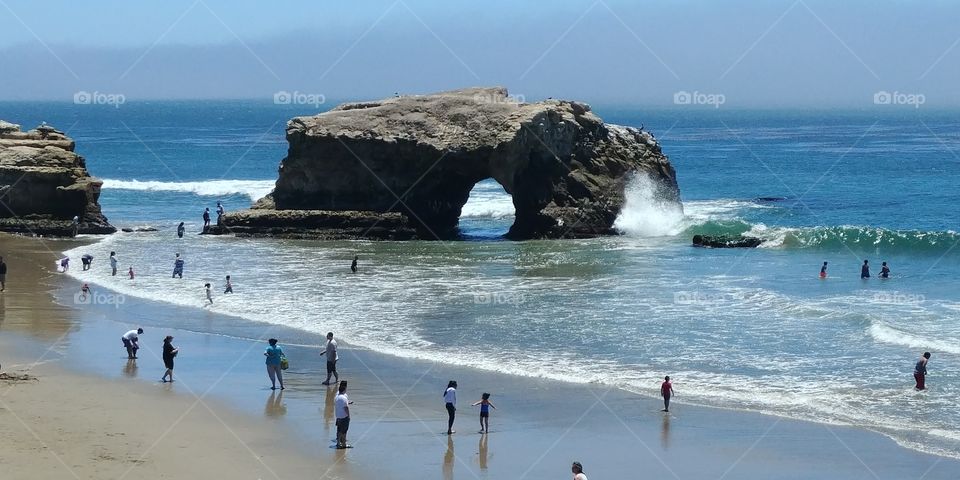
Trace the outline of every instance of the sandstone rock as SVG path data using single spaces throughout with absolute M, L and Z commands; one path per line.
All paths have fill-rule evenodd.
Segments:
M 84 158 L 74 153 L 74 141 L 61 132 L 44 124 L 34 130 L 21 132 L 19 126 L 5 122 L 0 122 L 0 230 L 35 235 L 74 236 L 73 216 L 80 217 L 75 233 L 112 233 L 116 231 L 102 214 L 98 201 L 102 182 L 90 176 L 86 168 Z
M 255 204 L 256 214 L 241 211 L 228 214 L 223 222 L 229 231 L 241 226 L 248 232 L 296 231 L 301 218 L 287 212 L 314 210 L 308 230 L 324 230 L 328 219 L 336 224 L 342 218 L 334 212 L 350 212 L 351 228 L 334 230 L 369 235 L 357 221 L 372 220 L 371 225 L 385 222 L 399 233 L 412 228 L 419 239 L 456 238 L 459 215 L 475 183 L 493 177 L 513 198 L 516 215 L 507 237 L 515 239 L 585 237 L 616 234 L 613 224 L 624 203 L 624 188 L 632 173 L 641 172 L 656 180 L 664 199 L 680 202 L 675 172 L 652 135 L 639 129 L 604 124 L 585 103 L 551 100 L 534 103 L 517 103 L 501 88 L 476 88 L 418 96 L 405 96 L 370 102 L 344 104 L 317 116 L 293 118 L 287 125 L 288 154 L 281 164 L 274 193 Z M 406 219 L 394 224 L 397 213 Z

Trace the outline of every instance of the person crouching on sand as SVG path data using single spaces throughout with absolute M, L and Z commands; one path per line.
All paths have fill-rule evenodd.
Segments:
M 277 344 L 279 340 L 272 338 L 268 340 L 269 347 L 267 347 L 265 352 L 267 373 L 272 385 L 271 390 L 276 390 L 276 385 L 278 379 L 279 381 L 281 390 L 285 389 L 283 382 L 281 364 L 284 355 L 282 350 Z
M 489 399 L 491 394 L 483 392 L 481 400 L 472 404 L 472 406 L 480 405 L 480 422 L 481 428 L 480 433 L 489 433 L 489 408 L 497 409 L 496 408 Z
M 916 381 L 916 385 L 915 387 L 917 391 L 925 390 L 925 376 L 927 373 L 927 365 L 928 361 L 931 356 L 931 352 L 925 352 L 917 363 L 915 367 L 914 377 Z
M 671 382 L 669 376 L 665 376 L 665 379 L 661 386 L 660 391 L 662 397 L 664 401 L 664 407 L 663 412 L 669 412 L 669 406 L 670 400 L 674 393 Z
M 166 370 L 162 378 L 162 382 L 168 382 L 167 378 L 169 377 L 169 382 L 173 382 L 174 359 L 180 350 L 172 345 L 173 336 L 168 335 L 164 338 L 162 352 L 162 357 Z

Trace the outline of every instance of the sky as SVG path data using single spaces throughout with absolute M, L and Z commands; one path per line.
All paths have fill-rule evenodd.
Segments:
M 498 84 L 522 99 L 568 98 L 603 104 L 648 105 L 698 104 L 707 107 L 872 107 L 886 102 L 903 108 L 960 106 L 960 2 L 942 1 L 699 0 L 647 1 L 616 0 L 484 1 L 369 0 L 360 2 L 314 1 L 273 2 L 198 0 L 154 2 L 101 2 L 0 0 L 0 100 L 71 100 L 80 92 L 123 96 L 126 101 L 161 99 L 245 98 L 271 100 L 278 91 L 333 100 L 356 100 Z

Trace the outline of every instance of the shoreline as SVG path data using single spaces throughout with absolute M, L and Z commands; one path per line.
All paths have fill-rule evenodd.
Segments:
M 506 476 L 527 472 L 529 478 L 550 478 L 566 473 L 571 459 L 582 460 L 589 475 L 620 479 L 640 471 L 683 477 L 729 472 L 732 478 L 764 478 L 794 475 L 798 478 L 872 478 L 872 469 L 883 478 L 901 478 L 927 470 L 927 478 L 949 478 L 960 462 L 907 449 L 884 435 L 856 427 L 833 426 L 750 412 L 677 404 L 670 416 L 659 413 L 660 401 L 611 387 L 511 376 L 468 368 L 396 357 L 342 345 L 341 376 L 350 380 L 351 399 L 357 403 L 349 439 L 358 446 L 346 455 L 351 477 L 362 472 L 389 478 L 421 478 L 419 468 L 438 469 L 445 479 L 461 473 Z M 191 323 L 193 328 L 174 329 L 178 344 L 190 354 L 178 359 L 178 370 L 192 386 L 216 383 L 210 394 L 252 421 L 279 420 L 320 463 L 334 454 L 325 444 L 331 438 L 328 409 L 331 389 L 321 387 L 323 366 L 315 348 L 296 345 L 318 345 L 316 335 L 281 327 L 260 324 L 190 308 L 130 298 L 123 308 L 70 308 L 81 321 L 65 334 L 69 341 L 63 352 L 70 369 L 82 369 L 108 379 L 124 378 L 119 345 L 116 358 L 101 353 L 122 329 L 135 324 L 129 314 L 146 319 L 142 353 L 157 353 L 163 324 Z M 267 335 L 279 337 L 292 362 L 281 415 L 270 408 L 277 398 L 264 389 L 267 377 L 259 366 L 260 342 L 249 340 Z M 460 411 L 453 439 L 442 435 L 445 415 L 439 396 L 448 377 L 460 381 Z M 491 391 L 498 409 L 491 418 L 492 434 L 483 437 L 475 432 L 476 412 L 468 407 L 482 391 Z M 60 300 L 71 291 L 65 280 L 54 293 Z M 228 371 L 229 381 L 218 381 Z M 50 341 L 41 337 L 30 342 Z

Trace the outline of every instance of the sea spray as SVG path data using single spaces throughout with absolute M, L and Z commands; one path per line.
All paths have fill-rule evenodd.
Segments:
M 684 228 L 684 213 L 682 204 L 663 194 L 659 185 L 646 174 L 638 174 L 629 181 L 625 191 L 626 202 L 614 225 L 618 230 L 632 236 L 643 237 L 652 237 L 673 236 L 682 232 Z
M 211 180 L 184 182 L 145 181 L 131 180 L 104 179 L 102 189 L 166 192 L 185 192 L 203 196 L 223 196 L 239 194 L 248 196 L 253 202 L 271 193 L 275 185 L 275 180 Z

